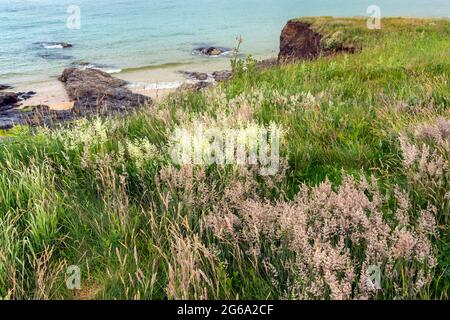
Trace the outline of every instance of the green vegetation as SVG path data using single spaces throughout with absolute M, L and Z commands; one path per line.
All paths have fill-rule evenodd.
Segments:
M 231 81 L 208 91 L 175 93 L 156 106 L 145 106 L 138 112 L 125 118 L 83 120 L 58 129 L 17 129 L 0 143 L 0 297 L 7 299 L 93 299 L 97 298 L 138 299 L 281 299 L 448 299 L 450 168 L 450 20 L 383 19 L 381 30 L 367 30 L 363 19 L 307 18 L 316 30 L 335 39 L 356 44 L 363 49 L 354 55 L 336 55 L 258 71 L 251 59 L 235 65 L 235 78 Z M 209 127 L 230 128 L 262 127 L 275 123 L 286 131 L 281 146 L 281 165 L 277 176 L 262 177 L 254 166 L 180 166 L 173 164 L 168 149 L 175 127 L 193 128 L 199 121 Z M 81 289 L 72 291 L 66 288 L 66 267 L 76 265 L 82 270 Z M 381 291 L 367 286 L 366 275 L 372 264 L 381 268 Z

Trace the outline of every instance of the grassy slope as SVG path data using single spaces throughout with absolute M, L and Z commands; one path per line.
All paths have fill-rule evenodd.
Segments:
M 201 116 L 211 122 L 230 121 L 243 113 L 243 106 L 251 110 L 253 120 L 264 125 L 274 121 L 287 129 L 286 141 L 281 153 L 289 158 L 289 168 L 279 189 L 265 194 L 267 198 L 278 198 L 282 193 L 289 200 L 298 192 L 300 183 L 314 186 L 328 178 L 336 188 L 340 185 L 344 174 L 376 175 L 384 192 L 392 192 L 397 185 L 410 191 L 410 214 L 414 216 L 431 203 L 438 206 L 436 218 L 443 229 L 439 238 L 433 240 L 439 263 L 432 283 L 419 293 L 385 291 L 376 298 L 448 298 L 448 247 L 444 244 L 448 238 L 448 199 L 436 196 L 443 190 L 432 190 L 432 196 L 412 187 L 403 167 L 398 137 L 400 132 L 413 132 L 419 123 L 430 122 L 439 117 L 449 118 L 450 92 L 450 24 L 449 20 L 383 19 L 381 31 L 366 30 L 364 19 L 306 18 L 316 30 L 334 41 L 355 43 L 363 50 L 355 55 L 340 55 L 259 71 L 254 70 L 251 63 L 232 81 L 208 93 L 186 93 L 170 97 L 160 105 L 127 118 L 103 122 L 81 123 L 70 129 L 53 132 L 42 130 L 32 135 L 25 127 L 14 131 L 13 139 L 0 146 L 0 257 L 0 296 L 15 298 L 131 298 L 202 297 L 199 287 L 207 287 L 207 296 L 222 298 L 285 298 L 290 272 L 281 266 L 284 257 L 272 262 L 279 275 L 279 284 L 273 285 L 267 272 L 239 249 L 229 247 L 202 229 L 202 218 L 215 204 L 210 202 L 204 205 L 189 202 L 183 190 L 186 185 L 155 182 L 159 170 L 171 167 L 165 146 L 170 133 L 177 124 L 182 126 Z M 212 167 L 206 171 L 206 189 L 220 189 L 234 179 L 233 170 Z M 79 265 L 83 271 L 83 290 L 73 292 L 64 287 L 64 267 L 71 264 Z M 200 280 L 176 278 L 183 274 L 196 274 L 195 265 L 199 265 L 213 285 L 207 286 Z M 210 259 L 199 247 L 211 248 L 212 243 L 223 251 L 218 260 Z M 188 197 L 196 199 L 200 184 L 194 179 L 194 190 Z M 193 248 L 194 256 L 173 258 L 187 253 L 179 248 Z M 142 140 L 154 144 L 158 150 L 142 147 Z M 198 261 L 185 268 L 180 261 Z M 388 205 L 387 212 L 395 211 L 395 204 Z M 442 187 L 445 195 L 448 183 Z M 293 255 L 287 249 L 284 256 Z

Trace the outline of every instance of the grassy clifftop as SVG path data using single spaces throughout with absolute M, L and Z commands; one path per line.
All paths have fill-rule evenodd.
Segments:
M 388 42 L 397 36 L 402 37 L 406 35 L 414 38 L 416 36 L 439 37 L 450 34 L 449 25 L 450 19 L 442 18 L 443 19 L 407 18 L 396 17 L 390 18 L 383 18 L 381 21 L 381 28 L 376 30 L 372 30 L 367 27 L 367 18 L 344 18 L 322 17 L 305 17 L 291 20 L 307 23 L 311 25 L 311 29 L 320 34 L 324 37 L 324 44 L 333 40 L 345 43 L 358 45 L 359 47 L 364 45 L 370 47 L 379 45 L 385 38 Z
M 289 299 L 408 299 L 449 299 L 448 248 L 450 117 L 450 24 L 448 20 L 384 18 L 381 30 L 366 30 L 364 19 L 302 18 L 326 38 L 361 44 L 361 50 L 354 54 L 340 54 L 259 71 L 251 59 L 236 65 L 234 79 L 216 88 L 202 92 L 187 92 L 174 94 L 161 103 L 124 118 L 79 121 L 65 128 L 32 132 L 26 128 L 17 129 L 0 147 L 0 298 L 59 298 L 80 299 L 111 298 L 198 299 L 202 298 Z M 261 129 L 273 125 L 285 131 L 280 147 L 280 168 L 275 176 L 262 177 L 253 165 L 175 165 L 169 153 L 175 128 L 194 129 L 200 125 L 213 128 Z M 82 273 L 80 290 L 67 290 L 65 272 L 68 265 L 77 265 Z M 381 270 L 381 289 L 367 285 L 367 273 L 371 265 Z

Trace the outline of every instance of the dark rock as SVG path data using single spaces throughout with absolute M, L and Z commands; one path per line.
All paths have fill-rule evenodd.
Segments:
M 72 44 L 65 42 L 38 42 L 33 44 L 39 48 L 48 49 L 61 49 L 72 48 L 73 46 Z
M 190 83 L 186 83 L 182 85 L 178 88 L 178 91 L 199 91 L 213 86 L 214 84 L 213 82 L 207 81 L 197 81 L 199 82 Z
M 0 116 L 5 116 L 11 113 L 11 110 L 15 109 L 18 106 L 15 104 L 10 105 L 0 106 Z
M 29 98 L 36 93 L 29 91 L 31 92 L 21 92 L 17 93 L 11 92 L 0 92 L 0 129 L 5 130 L 9 129 L 18 124 L 30 124 L 40 120 L 36 116 L 32 107 L 28 107 L 25 109 L 19 109 L 18 104 L 19 102 Z M 32 119 L 32 121 L 28 121 L 27 119 Z
M 322 36 L 311 29 L 311 25 L 307 23 L 296 20 L 290 20 L 284 28 L 283 28 L 280 39 L 280 52 L 278 58 L 278 62 L 284 63 L 285 62 L 291 62 L 300 59 L 309 59 L 317 57 L 321 50 L 321 42 Z
M 215 81 L 220 82 L 226 81 L 232 78 L 232 71 L 228 70 L 224 70 L 226 71 L 217 71 L 212 73 L 212 75 Z
M 13 87 L 8 85 L 2 84 L 0 84 L 0 91 L 6 90 L 13 89 Z
M 1 117 L 0 120 L 0 130 L 7 130 L 12 129 L 15 123 L 14 119 L 9 118 L 5 118 Z
M 60 42 L 62 43 L 57 43 L 63 47 L 61 48 L 72 48 L 73 46 L 72 44 L 64 42 Z
M 88 69 L 82 70 L 75 68 L 66 68 L 60 79 L 65 85 L 68 96 L 75 101 L 74 109 L 89 109 L 106 108 L 106 111 L 119 111 L 129 108 L 133 108 L 146 103 L 151 103 L 151 98 L 138 94 L 134 94 L 126 86 L 128 82 L 113 77 L 109 74 L 100 70 L 94 69 Z
M 180 73 L 184 75 L 189 79 L 193 80 L 204 81 L 208 80 L 209 77 L 207 73 L 191 71 L 179 71 Z
M 17 94 L 13 92 L 0 92 L 0 110 L 1 110 L 5 107 L 13 105 L 15 105 L 18 101 L 19 100 Z
M 86 61 L 75 61 L 70 64 L 71 67 L 78 68 L 82 70 L 87 69 L 96 69 L 104 71 L 108 73 L 113 73 L 108 71 L 111 71 L 116 72 L 121 69 L 113 65 L 97 63 L 93 63 Z
M 225 70 L 223 71 L 219 71 L 213 72 L 210 77 L 207 73 L 190 72 L 186 72 L 182 71 L 181 73 L 187 75 L 189 79 L 194 80 L 184 84 L 178 88 L 178 91 L 199 91 L 214 86 L 218 82 L 226 81 L 232 78 L 232 72 L 229 70 Z
M 205 48 L 201 50 L 202 53 L 206 55 L 219 55 L 223 52 L 220 49 L 212 47 L 208 48 Z
M 208 75 L 205 73 L 200 73 L 196 75 L 196 79 L 202 81 L 204 81 L 208 79 Z
M 206 81 L 208 78 L 208 74 L 206 73 L 193 73 L 192 77 L 196 79 L 197 80 L 202 81 Z
M 71 60 L 74 58 L 73 56 L 65 55 L 58 53 L 41 53 L 37 55 L 40 56 L 38 57 L 48 60 Z
M 207 56 L 217 56 L 221 55 L 225 53 L 231 52 L 231 49 L 220 47 L 199 47 L 194 50 L 196 53 Z
M 180 73 L 184 75 L 188 78 L 193 80 L 206 81 L 209 77 L 207 73 L 195 72 L 184 71 L 180 71 Z
M 88 66 L 93 65 L 89 62 L 85 61 L 76 61 L 78 62 L 74 62 L 70 65 L 77 66 Z
M 224 70 L 222 71 L 216 71 L 208 75 L 207 73 L 191 72 L 181 71 L 179 72 L 185 75 L 190 79 L 196 81 L 213 82 L 207 80 L 212 78 L 216 82 L 220 82 L 227 81 L 231 79 L 233 75 L 231 70 Z M 263 69 L 272 67 L 277 65 L 277 59 L 277 58 L 264 60 L 257 62 L 256 67 L 259 69 Z M 186 88 L 199 88 L 203 89 L 207 85 L 203 84 L 196 85 L 191 83 L 186 84 Z
M 16 94 L 19 101 L 23 101 L 29 99 L 37 93 L 33 91 L 28 91 L 30 92 L 19 92 Z
M 72 67 L 83 69 L 89 68 L 93 68 L 102 69 L 101 67 L 96 64 L 88 62 L 89 61 L 75 61 L 70 64 L 71 68 Z

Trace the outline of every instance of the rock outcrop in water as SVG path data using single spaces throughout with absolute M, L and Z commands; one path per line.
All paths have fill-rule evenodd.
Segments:
M 222 71 L 217 71 L 212 73 L 212 76 L 216 82 L 221 82 L 229 80 L 232 78 L 232 71 L 230 70 L 226 70 Z
M 59 45 L 63 48 L 72 48 L 73 46 L 72 44 L 65 42 L 61 42 L 57 44 Z
M 198 72 L 184 71 L 180 71 L 180 73 L 184 75 L 189 79 L 199 81 L 213 81 L 220 82 L 225 81 L 231 79 L 232 75 L 232 71 L 230 70 L 224 70 L 222 71 L 217 71 L 210 73 Z
M 226 48 L 222 47 L 198 47 L 193 51 L 197 53 L 206 56 L 218 56 L 231 52 L 231 49 Z
M 13 89 L 13 87 L 9 85 L 4 84 L 0 84 L 0 91 L 6 90 Z
M 11 92 L 0 92 L 0 108 L 3 108 L 7 106 L 13 106 L 22 101 L 24 101 L 30 98 L 37 93 L 33 92 L 35 91 L 30 91 L 28 92 L 17 92 L 19 93 Z
M 65 84 L 65 88 L 69 97 L 75 102 L 74 107 L 78 111 L 90 109 L 102 110 L 107 113 L 116 112 L 121 112 L 134 107 L 151 102 L 150 98 L 142 95 L 133 93 L 126 86 L 128 82 L 113 77 L 109 74 L 100 70 L 94 69 L 88 69 L 82 70 L 74 68 L 65 69 L 60 79 Z
M 185 76 L 189 79 L 193 80 L 204 81 L 208 80 L 209 76 L 207 73 L 199 72 L 184 71 L 180 71 L 178 72 Z
M 231 79 L 232 75 L 232 71 L 228 70 L 218 71 L 209 74 L 207 73 L 196 72 L 180 71 L 180 73 L 184 74 L 187 78 L 191 80 L 191 82 L 186 83 L 179 87 L 177 91 L 198 91 L 209 88 L 215 85 L 219 82 L 227 81 L 227 80 Z
M 13 92 L 0 92 L 0 130 L 5 130 L 10 129 L 16 125 L 23 125 L 28 124 L 32 125 L 39 124 L 49 124 L 56 119 L 62 120 L 66 116 L 63 113 L 55 114 L 46 106 L 39 106 L 29 107 L 22 109 L 19 108 L 19 103 L 32 97 L 36 93 L 31 91 L 29 92 L 21 92 L 17 93 Z
M 38 43 L 34 43 L 34 45 L 40 47 L 38 48 L 51 49 L 63 49 L 72 48 L 73 46 L 74 45 L 66 42 L 36 42 Z

